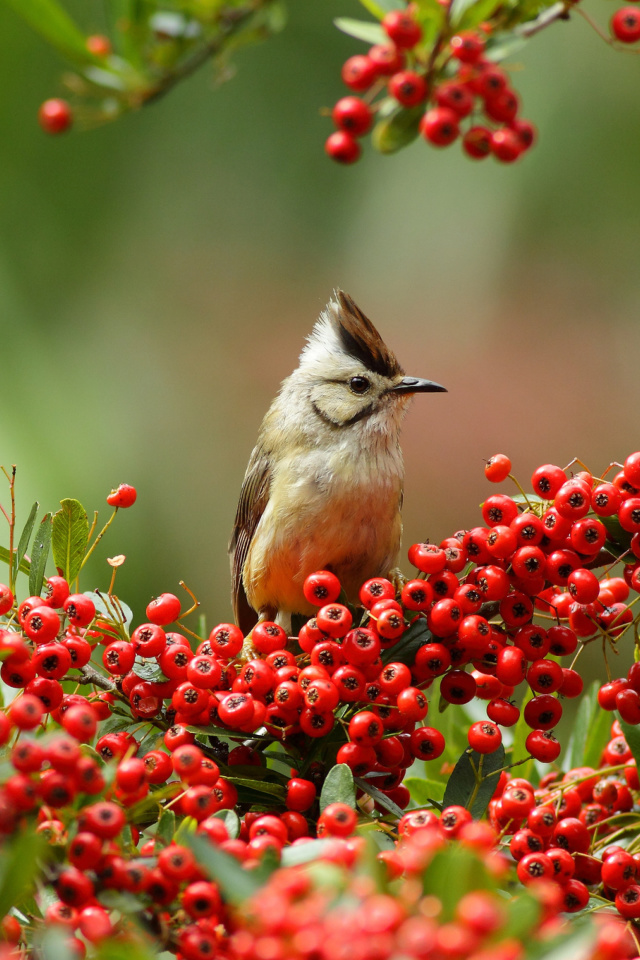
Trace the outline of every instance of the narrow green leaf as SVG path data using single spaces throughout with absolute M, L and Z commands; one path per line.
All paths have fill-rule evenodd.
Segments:
M 0 560 L 9 565 L 10 554 L 9 550 L 1 545 L 0 548 Z M 24 573 L 29 574 L 31 563 L 25 559 L 23 559 L 19 567 L 20 572 Z
M 468 848 L 452 845 L 435 855 L 423 877 L 424 894 L 436 896 L 441 901 L 443 910 L 438 919 L 442 922 L 450 921 L 461 898 L 466 894 L 477 890 L 492 889 L 494 885 L 488 875 L 486 869 L 477 854 Z
M 458 20 L 455 25 L 457 30 L 469 30 L 474 28 L 491 17 L 499 6 L 502 4 L 502 0 L 473 0 L 473 2 L 467 6 L 467 9 L 461 12 Z
M 515 775 L 530 780 L 535 770 L 535 762 L 530 756 L 526 746 L 526 739 L 531 730 L 524 718 L 524 709 L 526 705 L 534 696 L 533 692 L 529 689 L 526 693 L 520 707 L 521 711 L 520 716 L 514 728 L 513 737 L 513 742 L 510 754 L 510 762 L 514 764 L 519 764 Z
M 233 904 L 240 904 L 257 893 L 263 884 L 254 871 L 246 871 L 233 856 L 225 853 L 214 846 L 208 839 L 198 834 L 190 835 L 183 837 L 183 842 L 190 847 L 197 859 L 199 864 L 211 878 L 218 883 L 226 899 Z
M 276 797 L 284 803 L 285 795 L 284 787 L 277 783 L 260 780 L 243 778 L 231 776 L 225 776 L 225 780 L 227 780 L 238 787 L 244 787 L 250 789 L 255 792 L 265 794 Z
M 67 941 L 68 935 L 62 927 L 53 925 L 45 927 L 40 944 L 39 955 L 45 960 L 69 960 L 69 951 Z
M 162 841 L 167 845 L 173 840 L 176 830 L 176 818 L 173 809 L 163 809 L 162 813 L 158 822 L 158 826 L 156 832 L 156 837 Z
M 14 581 L 23 559 L 27 551 L 33 530 L 39 505 L 37 501 L 32 506 L 29 516 L 20 536 L 14 562 Z
M 445 783 L 430 779 L 418 777 L 408 777 L 403 782 L 409 791 L 413 802 L 419 807 L 424 807 L 432 805 L 433 801 L 441 804 L 444 794 Z
M 51 514 L 47 512 L 41 521 L 36 533 L 32 549 L 29 576 L 29 590 L 31 596 L 39 596 L 41 592 L 45 570 L 50 548 L 52 535 L 52 521 Z
M 463 753 L 450 776 L 443 799 L 444 806 L 459 805 L 469 809 L 475 819 L 480 818 L 485 812 L 498 783 L 498 776 L 496 772 L 505 766 L 505 748 L 501 745 L 492 753 L 482 756 L 475 751 Z M 480 784 L 476 780 L 476 770 L 480 774 Z
M 597 706 L 594 712 L 589 728 L 587 739 L 584 750 L 581 765 L 591 767 L 596 770 L 600 764 L 602 753 L 606 745 L 610 738 L 610 731 L 612 720 L 610 713 Z
M 323 785 L 320 798 L 320 813 L 330 804 L 336 802 L 344 803 L 354 809 L 356 804 L 356 795 L 353 774 L 347 764 L 339 763 L 330 770 Z
M 370 781 L 364 778 L 354 778 L 355 785 L 361 789 L 371 797 L 381 806 L 394 816 L 399 819 L 403 816 L 404 812 L 401 808 L 381 791 Z
M 425 619 L 421 618 L 412 623 L 394 646 L 382 652 L 381 657 L 384 664 L 391 662 L 400 662 L 413 666 L 417 650 L 434 638 L 428 628 Z
M 391 154 L 407 146 L 418 137 L 420 120 L 424 113 L 424 107 L 405 108 L 399 107 L 390 116 L 380 120 L 375 125 L 372 132 L 372 142 L 375 149 L 384 154 Z
M 636 726 L 631 725 L 621 719 L 618 714 L 618 717 L 623 734 L 628 745 L 639 768 L 640 768 L 640 729 Z
M 360 3 L 374 16 L 380 20 L 389 12 L 396 9 L 404 9 L 405 5 L 404 0 L 360 0 Z
M 235 839 L 239 836 L 240 830 L 240 821 L 237 813 L 233 810 L 226 809 L 217 811 L 213 816 L 222 820 L 225 824 L 230 839 Z
M 454 30 L 458 29 L 463 19 L 469 8 L 473 7 L 477 0 L 452 0 L 450 8 L 450 17 L 451 25 Z
M 331 840 L 315 839 L 299 846 L 293 846 L 285 847 L 282 852 L 281 863 L 283 867 L 297 866 L 303 864 L 319 859 L 330 846 Z
M 8 845 L 3 848 L 0 870 L 0 916 L 5 916 L 12 906 L 20 907 L 23 899 L 32 894 L 36 879 L 41 867 L 39 861 L 47 852 L 47 845 L 42 836 L 32 831 L 24 830 Z
M 372 45 L 377 44 L 388 43 L 388 37 L 382 28 L 379 24 L 366 21 L 362 21 L 346 17 L 339 17 L 334 19 L 334 24 L 341 32 Z
M 597 694 L 600 684 L 595 680 L 583 694 L 576 714 L 567 748 L 566 759 L 569 770 L 583 765 L 583 760 L 586 748 L 589 731 L 597 708 Z
M 61 53 L 65 57 L 75 62 L 83 63 L 94 62 L 95 58 L 87 51 L 85 36 L 63 7 L 54 0 L 4 0 L 30 27 Z
M 53 516 L 52 549 L 54 561 L 57 567 L 63 570 L 65 577 L 70 584 L 75 580 L 79 572 L 87 548 L 89 532 L 89 523 L 87 514 L 82 505 L 76 499 L 66 499 L 61 501 L 61 509 Z

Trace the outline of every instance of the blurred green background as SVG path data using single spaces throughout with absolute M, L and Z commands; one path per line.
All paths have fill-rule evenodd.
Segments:
M 457 146 L 440 152 L 419 142 L 393 158 L 372 154 L 348 170 L 329 163 L 322 149 L 332 125 L 318 112 L 345 93 L 338 76 L 343 59 L 362 48 L 331 26 L 334 15 L 361 15 L 357 0 L 289 1 L 289 27 L 272 41 L 236 56 L 237 77 L 215 91 L 206 68 L 153 107 L 92 132 L 47 139 L 35 122 L 40 101 L 63 92 L 57 58 L 0 3 L 0 95 L 3 142 L 0 158 L 0 304 L 3 356 L 0 461 L 17 464 L 20 518 L 36 497 L 47 510 L 69 496 L 107 515 L 104 497 L 122 480 L 138 486 L 139 503 L 119 516 L 85 582 L 84 589 L 108 584 L 107 555 L 127 554 L 116 589 L 143 616 L 143 604 L 184 579 L 198 594 L 210 625 L 231 615 L 226 547 L 243 473 L 262 416 L 335 285 L 347 290 L 376 323 L 410 373 L 444 382 L 450 393 L 417 398 L 406 422 L 405 547 L 417 538 L 437 539 L 479 521 L 478 503 L 489 493 L 481 458 L 505 451 L 525 484 L 536 464 L 581 458 L 596 472 L 638 447 L 640 280 L 638 234 L 640 136 L 637 58 L 612 52 L 578 15 L 537 36 L 513 66 L 526 115 L 540 128 L 540 144 L 515 167 L 465 160 Z M 100 30 L 99 6 L 82 3 L 84 25 Z M 588 9 L 605 25 L 615 5 L 595 0 Z

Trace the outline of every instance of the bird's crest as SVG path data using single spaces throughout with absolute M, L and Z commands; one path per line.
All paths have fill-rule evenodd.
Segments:
M 392 378 L 404 372 L 394 354 L 387 346 L 374 326 L 354 302 L 352 298 L 341 290 L 336 290 L 335 297 L 328 306 L 328 313 L 345 352 L 362 362 L 367 369 L 386 377 Z

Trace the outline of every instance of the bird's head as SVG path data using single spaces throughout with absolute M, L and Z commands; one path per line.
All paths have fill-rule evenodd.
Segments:
M 429 380 L 406 375 L 392 351 L 387 347 L 377 330 L 349 296 L 339 290 L 320 316 L 300 357 L 300 364 L 293 376 L 298 386 L 302 386 L 316 415 L 333 428 L 347 427 L 358 422 L 376 420 L 382 428 L 392 421 L 399 422 L 411 396 L 420 392 L 441 392 L 447 389 Z

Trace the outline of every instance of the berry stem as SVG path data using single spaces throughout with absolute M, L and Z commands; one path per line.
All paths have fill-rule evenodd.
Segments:
M 185 617 L 192 613 L 200 605 L 200 601 L 198 600 L 193 592 L 185 583 L 182 579 L 179 584 L 189 595 L 193 601 L 193 605 L 186 611 L 180 614 L 176 621 L 179 622 Z
M 80 570 L 82 570 L 87 561 L 113 521 L 118 511 L 118 507 L 115 507 L 113 514 L 111 516 L 97 536 L 94 542 L 85 555 L 80 566 Z

